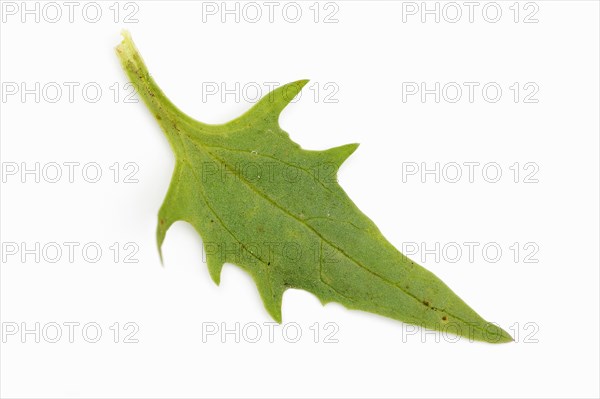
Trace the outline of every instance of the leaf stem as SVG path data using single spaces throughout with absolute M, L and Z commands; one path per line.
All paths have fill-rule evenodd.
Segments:
M 185 123 L 198 123 L 177 108 L 166 96 L 151 76 L 143 60 L 128 31 L 124 30 L 122 32 L 123 40 L 115 49 L 122 66 L 138 94 L 142 99 L 157 120 L 174 150 L 178 149 L 181 145 L 179 135 L 179 128 L 178 124 Z

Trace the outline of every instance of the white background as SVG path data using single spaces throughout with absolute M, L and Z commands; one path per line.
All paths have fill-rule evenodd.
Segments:
M 58 183 L 19 174 L 3 176 L 1 199 L 1 243 L 26 244 L 80 242 L 72 263 L 65 252 L 57 263 L 4 253 L 1 269 L 1 396 L 6 397 L 527 397 L 599 397 L 598 153 L 599 149 L 599 7 L 596 1 L 536 1 L 538 23 L 524 23 L 525 2 L 519 3 L 519 22 L 514 22 L 513 2 L 500 2 L 501 20 L 493 24 L 482 18 L 483 1 L 469 23 L 465 5 L 462 19 L 456 23 L 403 15 L 403 2 L 337 1 L 337 23 L 324 23 L 324 2 L 316 24 L 311 2 L 301 3 L 302 19 L 290 24 L 277 8 L 271 24 L 265 15 L 258 23 L 204 14 L 201 2 L 137 1 L 136 23 L 124 23 L 124 2 L 115 24 L 113 2 L 100 3 L 103 14 L 98 23 L 87 23 L 78 7 L 71 24 L 66 13 L 57 23 L 4 14 L 1 29 L 1 166 L 74 162 L 100 164 L 103 174 L 98 183 L 87 183 L 77 168 L 73 184 L 64 175 Z M 116 102 L 110 86 L 127 83 L 113 50 L 122 28 L 129 30 L 159 85 L 178 107 L 203 122 L 226 122 L 252 106 L 248 98 L 209 96 L 203 102 L 203 82 L 248 85 L 311 78 L 311 84 L 333 82 L 339 89 L 332 104 L 306 87 L 302 98 L 283 113 L 281 124 L 304 148 L 319 149 L 356 141 L 362 145 L 340 171 L 340 184 L 394 245 L 474 242 L 480 244 L 471 262 L 466 253 L 454 264 L 448 256 L 412 256 L 440 277 L 483 316 L 515 335 L 515 344 L 490 345 L 417 330 L 396 321 L 330 304 L 323 308 L 313 295 L 292 289 L 284 294 L 283 325 L 301 329 L 302 337 L 294 344 L 292 328 L 285 337 L 279 325 L 271 343 L 265 323 L 271 322 L 250 277 L 233 265 L 225 265 L 220 288 L 212 284 L 203 261 L 201 240 L 190 226 L 178 222 L 168 233 L 164 248 L 165 268 L 161 267 L 155 243 L 156 216 L 169 183 L 174 159 L 166 140 L 143 104 L 123 102 L 124 89 Z M 414 96 L 402 102 L 403 82 L 433 83 L 497 82 L 504 91 L 498 103 L 487 102 L 476 89 L 473 103 L 464 96 L 457 103 Z M 504 173 L 497 183 L 486 182 L 478 168 L 472 183 L 465 176 L 457 183 L 413 176 L 402 179 L 403 162 L 434 163 L 496 162 Z M 55 94 L 41 93 L 39 104 L 32 95 L 6 94 L 15 85 L 79 82 L 72 104 L 65 90 L 57 103 L 47 101 Z M 232 327 L 262 325 L 262 340 L 251 344 L 255 329 L 235 342 L 234 335 L 202 337 L 208 325 Z M 111 164 L 138 164 L 137 183 L 115 183 Z M 513 82 L 537 84 L 536 103 L 514 102 Z M 537 165 L 536 183 L 514 182 L 513 163 Z M 138 263 L 123 263 L 124 251 L 115 262 L 111 244 L 136 243 Z M 81 87 L 90 81 L 102 87 L 102 97 L 95 104 L 82 97 Z M 82 258 L 81 247 L 92 241 L 104 250 L 96 264 Z M 483 257 L 481 247 L 493 242 L 504 251 L 497 263 Z M 103 334 L 96 344 L 81 332 L 85 323 L 98 323 Z M 524 262 L 526 242 L 537 246 L 536 263 Z M 125 343 L 126 322 L 136 323 L 135 343 Z M 21 327 L 32 328 L 47 328 L 37 344 L 35 334 L 21 335 Z M 54 322 L 63 327 L 61 340 L 51 344 Z M 65 322 L 79 323 L 71 344 Z M 517 241 L 522 250 L 516 260 L 510 247 Z M 337 325 L 333 343 L 324 338 Z M 317 343 L 311 326 L 319 322 Z M 113 325 L 120 322 L 116 344 Z M 18 333 L 7 334 L 16 324 Z

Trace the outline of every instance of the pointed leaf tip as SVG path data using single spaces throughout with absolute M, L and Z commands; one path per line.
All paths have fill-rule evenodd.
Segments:
M 224 262 L 219 259 L 217 255 L 210 253 L 206 248 L 206 243 L 204 249 L 207 254 L 207 266 L 209 274 L 215 285 L 220 286 L 220 279 Z
M 160 262 L 162 267 L 164 267 L 164 262 L 162 249 L 162 245 L 164 241 L 166 234 L 166 229 L 161 228 L 160 221 L 157 227 L 156 236 Z
M 282 320 L 282 311 L 281 313 L 283 294 L 285 290 L 283 285 L 272 280 L 268 276 L 264 276 L 254 273 L 252 276 L 256 284 L 265 308 L 269 314 L 277 323 L 281 324 Z
M 514 338 L 507 332 L 501 328 L 499 326 L 498 329 L 500 334 L 498 339 L 496 343 L 510 343 L 514 342 Z
M 301 91 L 304 86 L 310 81 L 305 79 L 289 83 L 279 87 L 266 94 L 246 115 L 267 115 L 276 120 L 278 120 L 279 116 L 285 107 L 292 102 Z
M 301 91 L 303 87 L 307 84 L 309 80 L 300 80 L 284 85 L 274 90 L 266 96 L 273 104 L 274 108 L 273 110 L 278 114 L 290 103 L 292 102 Z
M 327 157 L 328 161 L 334 163 L 338 167 L 342 165 L 345 160 L 349 158 L 356 150 L 359 146 L 359 143 L 350 143 L 323 151 L 323 154 Z

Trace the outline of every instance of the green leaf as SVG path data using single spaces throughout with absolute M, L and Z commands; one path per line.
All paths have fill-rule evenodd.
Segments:
M 170 225 L 177 221 L 189 222 L 202 237 L 210 276 L 218 285 L 223 263 L 233 263 L 244 269 L 253 277 L 266 309 L 276 321 L 281 322 L 282 295 L 287 288 L 298 288 L 313 293 L 322 303 L 337 302 L 350 309 L 363 310 L 430 329 L 445 331 L 478 340 L 495 343 L 512 341 L 511 336 L 497 326 L 486 322 L 437 277 L 402 254 L 385 239 L 375 224 L 358 209 L 338 184 L 336 178 L 337 169 L 357 148 L 358 144 L 349 144 L 323 151 L 305 150 L 291 140 L 278 124 L 279 115 L 308 82 L 304 79 L 273 90 L 246 113 L 230 122 L 219 125 L 204 124 L 189 117 L 170 102 L 151 77 L 129 34 L 124 32 L 124 41 L 115 49 L 125 71 L 164 132 L 175 154 L 176 163 L 169 189 L 159 213 L 157 236 L 159 252 Z

